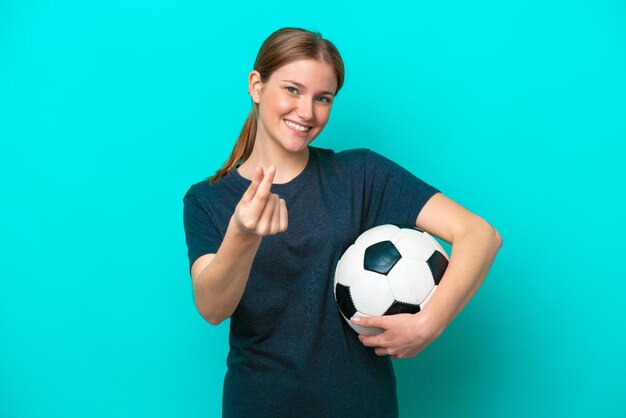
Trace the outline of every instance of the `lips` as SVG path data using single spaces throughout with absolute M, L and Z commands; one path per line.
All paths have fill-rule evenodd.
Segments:
M 307 128 L 307 132 L 310 128 L 310 126 L 299 123 L 288 119 L 284 119 L 284 120 L 292 123 L 297 126 Z
M 290 126 L 286 119 L 284 119 L 285 124 L 289 130 L 295 134 L 295 135 L 303 137 L 307 136 L 308 132 L 312 129 L 309 127 L 310 128 L 306 131 L 301 131 L 297 129 Z M 293 121 L 288 121 L 291 122 Z

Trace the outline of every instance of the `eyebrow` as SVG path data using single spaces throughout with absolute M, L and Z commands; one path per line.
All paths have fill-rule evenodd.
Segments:
M 281 80 L 283 81 L 292 83 L 302 88 L 304 88 L 306 87 L 302 84 L 296 81 L 292 80 Z M 330 91 L 322 91 L 319 93 L 324 94 L 329 94 L 334 96 L 334 93 Z

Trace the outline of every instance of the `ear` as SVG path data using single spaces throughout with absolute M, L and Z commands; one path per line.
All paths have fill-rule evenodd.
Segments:
M 260 93 L 262 89 L 263 84 L 261 80 L 260 74 L 257 70 L 252 70 L 249 75 L 248 80 L 249 89 L 248 91 L 253 101 L 258 104 L 260 101 Z

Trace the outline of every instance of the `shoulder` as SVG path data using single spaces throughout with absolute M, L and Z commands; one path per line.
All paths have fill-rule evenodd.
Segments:
M 321 148 L 314 148 L 318 158 L 318 163 L 321 169 L 320 173 L 326 177 L 343 178 L 347 181 L 361 181 L 365 175 L 367 168 L 367 157 L 370 150 L 366 148 L 356 148 L 337 151 L 331 149 Z
M 372 151 L 365 147 L 349 149 L 337 151 L 328 148 L 312 147 L 310 148 L 317 153 L 319 159 L 323 162 L 334 162 L 342 164 L 349 163 L 360 163 L 364 161 Z
M 205 193 L 210 190 L 211 186 L 208 181 L 209 180 L 203 180 L 192 184 L 189 186 L 185 194 L 185 197 L 195 197 L 201 194 Z
M 344 167 L 357 167 L 367 170 L 365 171 L 376 170 L 389 171 L 400 170 L 404 168 L 388 157 L 367 147 L 362 147 L 336 151 L 329 149 L 316 147 L 312 147 L 316 152 L 322 162 L 329 163 L 335 163 L 339 166 Z
M 217 183 L 211 185 L 208 180 L 204 178 L 204 180 L 191 184 L 185 193 L 182 201 L 191 201 L 196 202 L 202 204 L 206 204 L 217 192 Z
M 358 147 L 360 148 L 355 148 L 338 151 L 335 151 L 331 149 L 320 148 L 316 148 L 320 157 L 330 159 L 335 159 L 343 161 L 354 161 L 378 163 L 385 163 L 392 162 L 390 159 L 379 153 L 367 147 Z
M 378 152 L 366 147 L 362 147 L 336 151 L 329 149 L 316 147 L 312 147 L 317 154 L 321 163 L 326 168 L 334 167 L 340 170 L 345 169 L 355 172 L 363 172 L 371 174 L 373 172 L 388 173 L 392 173 L 405 170 L 404 168 L 394 161 Z

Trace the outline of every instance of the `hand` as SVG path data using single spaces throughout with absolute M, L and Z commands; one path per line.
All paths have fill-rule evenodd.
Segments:
M 261 167 L 256 167 L 255 171 L 255 175 L 250 185 L 235 208 L 233 216 L 233 221 L 240 231 L 247 234 L 252 234 L 262 236 L 273 235 L 286 230 L 288 223 L 288 215 L 285 200 L 280 198 L 275 194 L 270 192 L 271 185 L 276 171 L 275 166 L 271 165 L 266 174 Z
M 358 337 L 364 346 L 374 348 L 375 353 L 380 356 L 389 355 L 394 359 L 407 358 L 413 358 L 439 336 L 442 331 L 437 321 L 422 312 L 415 314 L 404 314 L 386 315 L 378 317 L 352 317 L 352 321 L 360 326 L 382 328 L 384 332 L 370 337 L 359 333 Z

